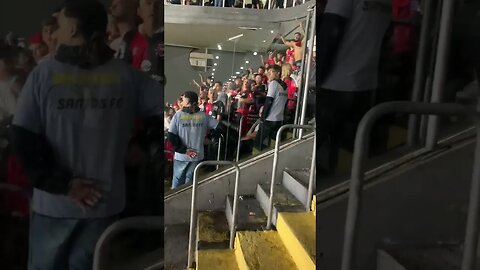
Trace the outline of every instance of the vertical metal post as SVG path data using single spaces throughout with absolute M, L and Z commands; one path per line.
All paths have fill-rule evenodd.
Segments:
M 231 111 L 230 113 L 231 105 L 231 96 L 228 96 L 227 101 L 227 110 L 226 110 L 228 115 L 227 116 L 227 132 L 225 144 L 225 158 L 223 159 L 227 160 L 228 150 L 229 139 L 230 125 L 230 121 Z
M 476 147 L 471 185 L 469 201 L 465 239 L 464 244 L 464 250 L 461 270 L 474 270 L 475 267 L 479 233 L 479 219 L 480 199 L 479 201 L 480 193 L 480 165 L 479 167 L 480 159 L 480 119 L 477 115 L 475 119 L 477 134 Z
M 436 103 L 441 102 L 445 91 L 446 76 L 448 68 L 448 62 L 451 40 L 452 24 L 455 5 L 455 0 L 444 0 L 442 7 L 442 11 L 437 53 L 436 57 L 436 61 L 433 83 L 431 102 Z M 433 149 L 437 142 L 437 137 L 439 122 L 439 116 L 430 116 L 429 118 L 427 130 L 426 145 L 427 149 Z
M 286 8 L 287 8 L 287 1 L 289 0 L 283 0 L 283 7 Z
M 312 160 L 310 170 L 309 181 L 307 194 L 307 198 L 306 207 L 307 205 L 306 211 L 308 211 L 311 209 L 312 197 L 314 188 L 316 181 L 315 183 L 316 177 L 315 179 L 316 167 L 316 136 L 315 134 L 314 141 L 314 142 L 312 154 Z
M 236 229 L 237 203 L 238 205 L 238 190 L 240 175 L 240 169 L 236 163 L 229 161 L 205 161 L 199 163 L 196 167 L 194 171 L 192 187 L 191 216 L 190 217 L 189 241 L 188 248 L 188 267 L 191 268 L 193 267 L 194 257 L 195 235 L 196 223 L 197 225 L 196 216 L 196 202 L 197 180 L 198 171 L 200 167 L 211 165 L 227 165 L 231 166 L 235 168 L 236 174 L 234 188 L 233 211 L 232 213 L 233 217 L 232 224 L 230 228 L 230 248 L 233 249 Z
M 220 161 L 221 151 L 222 138 L 220 136 L 218 144 L 217 160 L 218 161 Z M 219 165 L 217 165 L 216 168 L 217 171 L 219 169 Z
M 182 0 L 181 4 L 182 2 L 182 5 L 186 5 L 186 0 Z
M 273 215 L 273 199 L 275 188 L 276 173 L 278 164 L 278 160 L 281 136 L 284 130 L 292 128 L 305 129 L 314 129 L 314 126 L 304 125 L 286 124 L 288 125 L 283 125 L 278 131 L 276 135 L 275 147 L 274 154 L 271 180 L 270 193 L 269 204 L 267 214 L 267 220 L 266 229 L 270 231 L 272 223 Z
M 427 52 L 430 21 L 432 12 L 432 0 L 426 0 L 424 6 L 424 11 L 422 19 L 421 31 L 420 35 L 419 46 L 417 55 L 416 64 L 415 76 L 411 101 L 416 102 L 420 102 L 423 94 L 422 89 L 425 89 L 425 82 L 426 58 Z M 416 144 L 418 136 L 418 128 L 419 116 L 414 114 L 409 116 L 408 130 L 407 143 L 410 147 Z
M 313 57 L 313 44 L 315 37 L 316 12 L 316 5 L 313 9 L 312 16 L 311 24 L 309 33 L 311 36 L 308 41 L 307 52 L 305 53 L 303 58 L 308 57 L 304 63 L 306 63 L 306 68 L 304 86 L 304 93 L 302 105 L 301 117 L 299 125 L 304 125 L 305 121 L 307 105 L 308 95 L 308 87 L 309 87 L 308 83 L 310 75 L 311 66 L 311 62 Z M 299 130 L 299 139 L 303 139 L 303 130 Z
M 246 0 L 243 0 L 243 8 L 247 7 L 246 6 Z
M 295 111 L 294 124 L 300 124 L 300 107 L 303 95 L 304 94 L 306 95 L 307 93 L 302 93 L 303 86 L 302 83 L 304 82 L 303 77 L 303 69 L 305 58 L 304 56 L 302 59 L 301 66 L 299 72 L 301 77 L 300 80 L 300 85 L 298 86 L 297 99 L 296 107 Z M 306 28 L 304 29 L 309 29 L 310 23 L 310 11 L 307 15 L 306 22 Z M 298 138 L 299 136 L 299 131 L 295 129 L 294 132 L 294 138 Z M 307 42 L 304 42 L 304 53 L 305 51 L 305 43 Z
M 236 154 L 236 160 L 237 164 L 239 162 L 240 152 L 241 140 L 241 136 L 243 125 L 244 115 L 242 115 L 242 117 L 240 119 L 238 135 L 237 149 Z
M 223 0 L 222 3 L 222 7 L 225 7 L 225 4 L 226 0 Z

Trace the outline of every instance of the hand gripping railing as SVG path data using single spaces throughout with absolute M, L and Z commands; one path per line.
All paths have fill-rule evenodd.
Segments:
M 476 250 L 478 241 L 479 219 L 480 169 L 480 133 L 480 114 L 472 108 L 470 108 L 457 104 L 450 104 L 410 102 L 388 102 L 377 106 L 370 110 L 363 118 L 360 123 L 356 134 L 352 165 L 345 231 L 342 258 L 341 270 L 353 270 L 352 263 L 354 259 L 354 250 L 357 232 L 358 219 L 358 214 L 361 209 L 361 199 L 365 168 L 365 160 L 369 146 L 371 130 L 374 124 L 381 116 L 391 113 L 402 113 L 451 116 L 449 115 L 471 116 L 475 118 L 477 133 L 476 149 L 468 214 L 462 266 L 462 270 L 474 270 Z
M 272 171 L 271 183 L 270 192 L 269 205 L 267 215 L 267 221 L 266 230 L 270 230 L 272 222 L 273 216 L 273 200 L 275 184 L 276 176 L 276 172 L 278 164 L 278 160 L 280 144 L 281 136 L 284 130 L 293 128 L 298 129 L 313 129 L 315 132 L 315 127 L 310 125 L 302 125 L 288 124 L 281 127 L 277 132 L 276 137 L 274 155 Z M 309 177 L 309 181 L 308 193 L 311 198 L 313 191 L 313 183 L 314 177 Z M 314 143 L 313 153 L 312 158 L 313 156 L 313 164 L 315 161 L 315 145 Z M 311 175 L 315 172 L 311 171 L 310 173 Z M 308 201 L 308 196 L 307 199 Z
M 192 187 L 192 200 L 191 205 L 190 228 L 189 235 L 188 258 L 188 267 L 190 268 L 194 267 L 193 264 L 193 260 L 194 254 L 193 250 L 195 245 L 194 241 L 195 237 L 196 217 L 196 202 L 197 180 L 197 176 L 199 168 L 210 165 L 228 165 L 234 167 L 236 171 L 236 175 L 234 187 L 233 210 L 232 217 L 233 215 L 232 224 L 230 230 L 230 248 L 233 249 L 236 230 L 236 226 L 238 194 L 238 189 L 240 174 L 240 170 L 239 166 L 235 163 L 230 161 L 205 161 L 198 164 L 195 169 L 194 172 Z
M 259 116 L 253 115 L 242 115 L 242 118 L 241 116 L 239 126 L 238 133 L 238 138 L 236 156 L 236 161 L 238 164 L 240 157 L 240 152 L 241 142 L 242 134 L 241 136 L 243 126 L 243 122 L 244 118 L 253 118 L 251 119 L 259 118 Z
M 99 239 L 96 245 L 95 249 L 93 266 L 93 270 L 102 270 L 107 269 L 106 258 L 108 258 L 107 253 L 107 243 L 111 242 L 114 237 L 128 230 L 134 229 L 147 230 L 164 230 L 164 226 L 163 217 L 155 216 L 141 216 L 137 217 L 132 217 L 123 219 L 116 222 L 109 226 L 103 233 Z M 160 261 L 159 265 L 163 265 L 165 263 Z

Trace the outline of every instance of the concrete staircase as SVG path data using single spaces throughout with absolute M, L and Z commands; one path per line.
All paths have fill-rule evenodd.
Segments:
M 298 170 L 284 170 L 282 182 L 275 187 L 274 203 L 273 230 L 265 230 L 267 219 L 266 213 L 270 192 L 270 183 L 257 184 L 256 193 L 243 196 L 238 199 L 237 228 L 234 251 L 228 248 L 229 236 L 229 230 L 232 219 L 233 197 L 227 196 L 225 211 L 204 211 L 198 213 L 196 237 L 197 241 L 195 257 L 197 270 L 225 270 L 236 269 L 243 270 L 247 269 L 254 270 L 272 269 L 283 270 L 299 269 L 304 270 L 315 269 L 316 243 L 316 223 L 315 206 L 307 210 L 305 205 L 313 198 L 307 198 L 307 194 L 309 170 L 302 169 Z M 315 197 L 312 204 L 315 205 Z

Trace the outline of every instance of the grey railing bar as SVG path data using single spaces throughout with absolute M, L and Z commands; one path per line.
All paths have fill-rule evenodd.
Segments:
M 227 114 L 228 112 L 227 119 L 227 133 L 225 143 L 225 156 L 224 160 L 227 160 L 228 151 L 228 147 L 229 141 L 228 143 L 229 137 L 230 126 L 231 108 L 231 96 L 228 96 L 227 101 Z
M 310 12 L 312 17 L 310 27 L 311 27 L 310 32 L 307 27 L 305 31 L 311 35 L 310 39 L 303 43 L 308 43 L 308 47 L 306 44 L 304 48 L 305 53 L 303 58 L 307 57 L 306 61 L 304 61 L 305 66 L 305 78 L 303 88 L 304 86 L 304 93 L 301 112 L 300 125 L 304 125 L 305 123 L 306 112 L 308 95 L 309 83 L 308 85 L 309 80 L 311 67 L 311 63 L 313 56 L 313 44 L 315 36 L 316 16 L 316 4 L 313 8 L 313 10 L 309 8 L 308 12 Z M 303 130 L 299 130 L 299 139 L 302 139 L 303 135 Z M 305 35 L 305 39 L 308 37 Z M 303 69 L 302 72 L 303 74 Z
M 422 89 L 425 89 L 426 57 L 429 37 L 430 21 L 432 13 L 432 4 L 433 0 L 426 0 L 424 7 L 424 13 L 422 18 L 421 27 L 420 37 L 417 55 L 416 64 L 415 76 L 413 89 L 412 94 L 411 101 L 416 102 L 421 101 L 423 94 Z M 407 142 L 408 146 L 413 146 L 417 142 L 418 136 L 418 127 L 419 117 L 416 115 L 409 115 Z
M 362 119 L 360 123 L 356 134 L 352 165 L 352 170 L 350 180 L 349 196 L 345 229 L 342 257 L 341 270 L 353 270 L 352 262 L 354 258 L 354 249 L 356 238 L 356 232 L 358 221 L 358 214 L 361 208 L 361 201 L 362 189 L 365 167 L 365 161 L 369 147 L 371 129 L 375 122 L 382 116 L 391 113 L 400 113 L 438 115 L 456 115 L 473 116 L 477 117 L 477 123 L 479 114 L 473 108 L 464 106 L 458 104 L 446 103 L 442 104 L 438 103 L 404 102 L 389 102 L 381 104 L 371 109 Z M 471 236 L 478 234 L 478 199 L 480 192 L 480 166 L 474 166 L 474 176 L 479 176 L 472 179 L 472 185 L 469 210 L 465 246 L 464 261 L 475 259 L 476 244 L 479 238 Z M 478 152 L 476 154 L 476 161 L 480 158 Z M 462 268 L 462 270 L 473 270 L 473 268 Z M 477 152 L 480 150 L 477 140 Z
M 316 138 L 315 138 L 313 143 L 312 160 L 310 168 L 309 182 L 308 187 L 307 194 L 306 209 L 307 213 L 311 208 L 312 200 L 312 196 L 314 191 L 314 187 L 316 187 L 315 183 L 316 179 L 315 174 L 316 176 Z
M 307 92 L 302 92 L 303 86 L 302 84 L 299 88 L 298 86 L 297 102 L 295 112 L 294 124 L 301 124 L 300 122 L 300 118 L 301 114 L 300 110 L 301 100 L 303 103 L 303 96 L 301 95 L 307 95 Z M 300 83 L 306 83 L 306 78 L 305 80 L 303 79 L 304 71 L 305 60 L 306 56 L 302 57 L 300 69 L 300 70 L 296 72 L 300 72 Z M 310 25 L 310 20 L 311 16 L 309 16 L 309 12 L 306 17 L 306 22 L 305 29 L 309 29 Z M 299 132 L 296 130 L 294 130 L 294 138 L 299 138 Z M 306 42 L 303 42 L 303 50 L 304 54 L 306 52 L 305 47 L 306 49 Z
M 217 160 L 218 161 L 220 161 L 221 151 L 222 138 L 224 138 L 223 134 L 220 134 L 219 142 L 218 145 Z M 219 169 L 219 165 L 217 165 L 216 168 L 217 171 Z
M 442 7 L 439 35 L 438 36 L 437 50 L 435 58 L 435 66 L 432 85 L 432 89 L 431 102 L 434 103 L 441 102 L 443 98 L 445 90 L 446 90 L 447 74 L 449 67 L 448 61 L 450 54 L 451 40 L 453 20 L 455 9 L 455 0 L 443 0 Z M 426 139 L 426 147 L 429 149 L 433 149 L 437 143 L 439 120 L 438 116 L 431 116 L 428 118 Z
M 190 228 L 189 235 L 188 258 L 188 267 L 191 268 L 193 267 L 194 254 L 193 249 L 195 245 L 194 241 L 195 229 L 197 223 L 196 220 L 196 204 L 197 178 L 198 171 L 202 166 L 213 165 L 228 165 L 234 167 L 236 171 L 236 175 L 234 187 L 233 212 L 232 210 L 232 224 L 230 228 L 230 249 L 234 249 L 234 242 L 236 229 L 236 225 L 238 196 L 238 189 L 240 174 L 240 170 L 239 165 L 235 163 L 230 161 L 205 161 L 199 163 L 196 167 L 194 171 L 193 181 L 192 186 L 192 200 L 191 205 Z
M 164 226 L 163 217 L 155 216 L 140 216 L 138 217 L 132 217 L 123 219 L 116 222 L 109 226 L 102 234 L 97 242 L 95 249 L 93 265 L 93 270 L 102 270 L 107 269 L 106 266 L 105 258 L 108 258 L 106 251 L 107 244 L 116 236 L 121 233 L 131 229 L 152 230 L 164 230 Z
M 311 129 L 315 130 L 315 127 L 310 125 L 303 125 L 287 124 L 280 127 L 276 135 L 275 148 L 273 162 L 271 182 L 269 203 L 267 215 L 267 221 L 266 230 L 270 230 L 273 217 L 273 199 L 275 184 L 276 172 L 278 164 L 278 160 L 280 144 L 281 136 L 284 130 L 293 128 L 300 129 Z M 309 186 L 309 190 L 314 188 Z M 313 171 L 309 172 L 313 174 Z M 312 150 L 315 152 L 315 149 Z

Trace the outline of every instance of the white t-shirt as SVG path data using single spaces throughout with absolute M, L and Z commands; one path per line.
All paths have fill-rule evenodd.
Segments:
M 340 91 L 347 91 L 351 92 L 377 89 L 378 83 L 378 66 L 383 38 L 390 22 L 391 18 L 391 0 L 336 0 L 328 2 L 324 12 L 335 14 L 343 17 L 347 19 L 344 35 L 341 42 L 330 73 L 323 84 L 322 88 Z
M 274 80 L 269 83 L 268 88 L 267 97 L 273 97 L 274 99 L 269 113 L 265 120 L 275 122 L 278 121 L 284 121 L 284 114 L 286 103 L 288 99 L 288 91 L 281 86 L 277 81 Z

